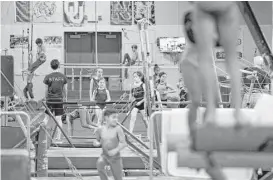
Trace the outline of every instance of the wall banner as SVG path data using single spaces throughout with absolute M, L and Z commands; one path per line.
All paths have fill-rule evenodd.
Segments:
M 30 1 L 15 1 L 15 22 L 21 22 L 25 23 L 26 22 L 30 22 Z
M 11 49 L 18 48 L 22 48 L 27 49 L 28 47 L 29 42 L 29 38 L 28 36 L 16 35 L 10 35 L 10 47 Z
M 48 48 L 61 48 L 62 46 L 62 36 L 45 36 L 44 39 L 44 45 Z
M 132 25 L 132 2 L 130 1 L 111 1 L 110 4 L 110 8 L 111 12 L 110 19 L 111 25 Z
M 85 13 L 85 2 L 83 1 L 64 1 L 63 4 L 63 22 L 65 27 L 80 27 L 87 23 L 87 17 Z
M 63 7 L 61 1 L 33 1 L 33 21 L 37 23 L 49 23 L 62 22 Z
M 154 1 L 134 1 L 134 24 L 137 24 L 138 21 L 144 18 L 149 18 L 149 21 L 148 21 L 150 25 L 155 25 L 155 5 Z

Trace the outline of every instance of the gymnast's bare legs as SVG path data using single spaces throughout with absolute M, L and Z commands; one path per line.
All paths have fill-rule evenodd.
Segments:
M 201 74 L 204 79 L 206 94 L 208 102 L 204 121 L 210 124 L 215 122 L 216 96 L 216 82 L 214 77 L 214 73 L 212 65 L 213 60 L 211 54 L 213 50 L 211 49 L 215 47 L 215 43 L 218 38 L 220 39 L 220 43 L 223 47 L 225 51 L 227 67 L 230 74 L 231 79 L 232 95 L 233 102 L 235 109 L 234 115 L 237 125 L 241 126 L 245 120 L 241 113 L 240 109 L 241 105 L 241 97 L 240 93 L 241 85 L 240 77 L 239 66 L 236 53 L 236 48 L 238 27 L 238 20 L 239 18 L 235 2 L 205 2 L 201 2 L 195 2 L 194 22 L 196 26 L 194 30 L 197 44 L 196 42 L 198 53 L 198 60 L 201 72 Z M 219 33 L 219 37 L 214 36 Z

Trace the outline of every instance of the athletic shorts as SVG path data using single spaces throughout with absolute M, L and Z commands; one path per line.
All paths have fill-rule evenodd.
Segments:
M 137 106 L 136 104 L 135 107 L 136 108 L 139 110 L 144 110 L 144 103 L 144 102 L 140 104 L 142 105 Z
M 54 115 L 55 112 L 55 116 L 62 116 L 64 113 L 64 108 L 62 103 L 64 101 L 60 99 L 54 99 L 56 100 L 51 100 L 46 103 L 51 112 Z M 60 104 L 51 104 L 51 102 L 61 102 Z M 46 110 L 45 113 L 48 114 L 50 113 Z

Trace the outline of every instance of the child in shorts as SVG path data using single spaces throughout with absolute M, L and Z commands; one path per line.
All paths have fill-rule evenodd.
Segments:
M 30 65 L 26 72 L 27 72 L 27 84 L 23 91 L 24 93 L 24 95 L 27 101 L 29 100 L 28 94 L 29 92 L 29 95 L 32 100 L 34 99 L 33 90 L 33 85 L 32 80 L 34 75 L 34 71 L 38 69 L 46 60 L 46 54 L 45 56 L 46 51 L 44 46 L 43 43 L 42 39 L 38 38 L 37 38 L 35 42 L 37 46 L 37 48 L 36 61 Z
M 118 124 L 118 115 L 116 111 L 110 109 L 106 109 L 103 114 L 104 119 L 105 123 L 102 126 L 97 129 L 96 134 L 96 140 L 94 144 L 96 146 L 100 146 L 101 144 L 102 149 L 102 153 L 97 162 L 96 166 L 101 180 L 108 180 L 108 177 L 106 173 L 105 168 L 106 166 L 110 166 L 114 179 L 115 180 L 122 180 L 123 174 L 122 170 L 123 170 L 122 160 L 119 152 L 127 146 L 124 133 L 122 129 Z
M 42 65 L 46 60 L 46 54 L 45 56 L 46 51 L 45 46 L 43 44 L 43 40 L 41 38 L 37 38 L 35 42 L 37 46 L 36 61 L 30 65 L 29 69 L 28 67 L 28 72 L 29 74 L 32 73 Z

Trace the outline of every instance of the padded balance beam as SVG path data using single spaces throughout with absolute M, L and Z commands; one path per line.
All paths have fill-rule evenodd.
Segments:
M 54 169 L 52 170 L 48 170 L 48 176 L 51 177 L 74 177 L 74 173 L 69 169 Z M 123 169 L 123 174 L 124 172 L 125 176 L 147 176 L 149 172 L 149 170 L 141 169 Z M 81 175 L 82 177 L 91 176 L 99 176 L 97 169 L 78 169 L 78 171 Z M 33 173 L 32 175 L 34 176 L 35 174 Z
M 33 178 L 30 180 L 74 180 L 77 178 L 73 177 L 46 177 L 42 178 L 38 177 L 40 178 Z M 181 180 L 181 177 L 169 177 L 163 176 L 161 177 L 155 177 L 152 179 L 157 180 Z M 149 177 L 145 176 L 141 177 L 125 177 L 122 179 L 127 180 L 149 180 Z M 98 177 L 83 177 L 82 180 L 100 180 L 100 177 L 96 176 Z M 197 180 L 199 179 L 193 178 L 190 179 L 193 180 Z
M 216 114 L 216 125 L 214 126 L 199 125 L 195 131 L 194 140 L 194 146 L 195 150 L 200 151 L 260 151 L 273 152 L 273 115 L 272 111 L 273 103 L 273 96 L 267 95 L 263 95 L 256 103 L 255 109 L 242 109 L 242 111 L 248 120 L 249 126 L 243 127 L 239 130 L 233 129 L 236 122 L 233 116 L 234 109 L 217 109 Z
M 53 102 L 47 101 L 47 103 L 52 104 L 57 104 L 70 105 L 85 106 L 94 106 L 98 103 L 95 101 L 74 101 L 58 102 Z M 126 104 L 130 101 L 111 101 L 103 103 L 104 104 Z
M 223 167 L 236 167 L 241 168 L 245 167 L 254 168 L 260 168 L 264 169 L 273 167 L 273 153 L 262 152 L 213 152 L 210 157 L 219 165 Z M 207 162 L 205 158 L 206 153 L 198 153 L 186 151 L 182 149 L 178 149 L 177 151 L 178 155 L 178 167 L 200 168 L 207 168 Z
M 76 140 L 72 139 L 72 141 L 73 145 L 77 148 L 101 148 L 100 146 L 98 147 L 93 145 L 93 144 L 95 140 L 96 139 L 87 140 L 83 141 L 79 140 Z M 54 142 L 50 145 L 53 147 L 71 148 L 71 146 L 68 142 L 64 141 L 60 142 L 56 142 L 52 141 Z
M 218 127 L 206 126 L 202 126 L 196 129 L 194 141 L 194 147 L 196 151 L 260 151 L 273 152 L 273 127 L 244 127 L 240 130 L 237 130 L 232 127 Z

